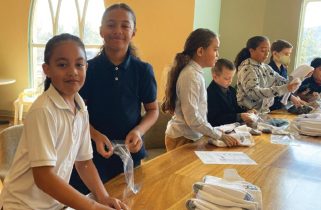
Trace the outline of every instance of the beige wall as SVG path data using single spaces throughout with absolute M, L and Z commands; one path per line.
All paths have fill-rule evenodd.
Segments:
M 264 29 L 263 33 L 269 37 L 271 42 L 272 42 L 278 39 L 284 39 L 292 43 L 293 47 L 293 52 L 291 57 L 292 61 L 288 70 L 292 71 L 293 69 L 297 47 L 297 43 L 299 31 L 299 26 L 301 6 L 302 0 L 267 0 L 264 24 Z M 281 15 L 275 15 L 279 13 Z
M 9 114 L 7 113 L 14 109 L 12 103 L 21 91 L 28 86 L 29 77 L 28 70 L 28 42 L 27 44 L 28 28 L 29 1 L 13 0 L 8 1 L 4 0 L 1 0 L 0 15 L 0 23 L 1 27 L 0 40 L 0 78 L 13 78 L 17 80 L 15 84 L 0 86 L 0 114 Z
M 292 57 L 292 62 L 289 69 L 292 72 L 297 44 L 301 4 L 302 0 L 236 0 L 223 0 L 221 3 L 220 34 L 221 41 L 220 56 L 230 59 L 234 61 L 236 55 L 245 45 L 248 38 L 257 35 L 264 35 L 268 36 L 271 42 L 277 39 L 284 39 L 289 41 L 294 45 L 294 49 Z
M 266 0 L 222 0 L 221 3 L 220 32 L 220 39 L 221 43 L 220 50 L 220 56 L 234 61 L 236 54 L 245 46 L 247 39 L 252 36 L 259 35 L 263 33 L 264 21 L 265 14 Z

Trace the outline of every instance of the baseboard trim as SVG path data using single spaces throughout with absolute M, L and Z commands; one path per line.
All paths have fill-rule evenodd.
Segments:
M 0 110 L 0 116 L 9 117 L 14 117 L 14 111 L 2 110 Z

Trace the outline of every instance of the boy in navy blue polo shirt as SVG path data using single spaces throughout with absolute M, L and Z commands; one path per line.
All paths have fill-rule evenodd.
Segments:
M 213 80 L 208 87 L 207 90 L 208 114 L 207 112 L 208 122 L 213 126 L 218 126 L 231 123 L 238 122 L 244 122 L 250 124 L 253 122 L 250 116 L 250 113 L 238 106 L 236 96 L 236 91 L 231 85 L 235 72 L 235 67 L 232 62 L 226 59 L 218 59 L 215 65 L 212 69 L 212 74 Z
M 100 30 L 100 34 L 104 39 L 104 48 L 98 56 L 88 62 L 88 66 L 87 77 L 84 85 L 80 92 L 88 107 L 89 117 L 91 126 L 90 131 L 92 140 L 94 156 L 93 160 L 96 166 L 102 181 L 105 182 L 123 172 L 123 164 L 119 156 L 113 154 L 113 149 L 111 143 L 119 140 L 127 145 L 134 161 L 134 166 L 140 165 L 141 159 L 145 157 L 145 149 L 143 145 L 142 138 L 143 134 L 156 122 L 158 115 L 158 106 L 156 100 L 156 83 L 152 67 L 135 56 L 135 51 L 130 42 L 134 36 L 136 31 L 136 20 L 134 12 L 128 5 L 120 3 L 112 5 L 106 9 L 103 15 Z M 89 192 L 77 175 L 73 173 L 70 184 L 81 192 L 85 194 Z M 141 116 L 141 104 L 143 104 L 146 112 L 143 118 Z
M 316 100 L 319 96 L 319 93 L 321 93 L 321 57 L 316 57 L 318 58 L 313 59 L 311 63 L 311 66 L 314 67 L 313 75 L 309 78 L 305 79 L 302 83 L 297 93 L 300 97 L 303 100 L 307 102 L 312 102 Z

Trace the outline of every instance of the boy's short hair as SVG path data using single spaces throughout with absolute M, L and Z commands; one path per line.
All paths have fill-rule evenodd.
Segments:
M 293 48 L 292 44 L 285 40 L 278 40 L 274 41 L 271 45 L 271 52 L 275 51 L 277 52 L 281 52 L 283 49 L 288 48 Z
M 222 59 L 218 59 L 214 67 L 211 69 L 212 73 L 216 73 L 214 74 L 219 75 L 222 73 L 223 69 L 223 67 L 232 71 L 235 70 L 235 67 L 233 63 L 227 59 L 221 58 Z
M 321 66 L 321 57 L 316 57 L 318 58 L 314 58 L 311 62 L 311 66 L 314 68 L 317 68 Z

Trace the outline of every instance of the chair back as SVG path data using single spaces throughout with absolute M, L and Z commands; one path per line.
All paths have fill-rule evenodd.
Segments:
M 17 148 L 22 134 L 23 126 L 24 125 L 15 125 L 5 129 L 0 132 L 0 179 L 2 179 L 3 180 L 7 173 L 11 165 Z

